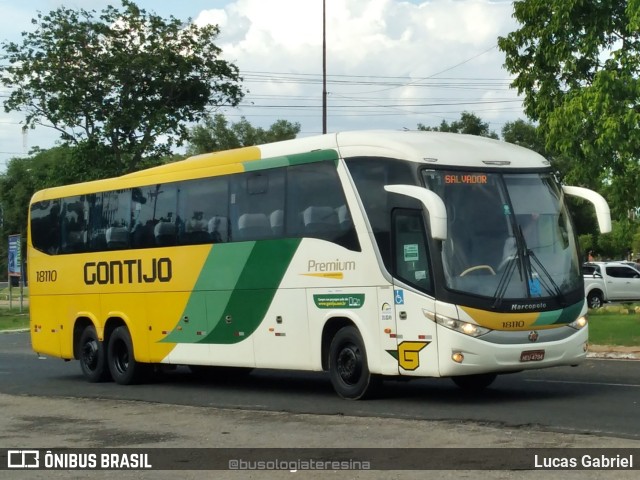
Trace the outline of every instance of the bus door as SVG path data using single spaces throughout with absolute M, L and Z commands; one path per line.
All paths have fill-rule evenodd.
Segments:
M 423 211 L 411 209 L 395 209 L 392 215 L 394 288 L 393 297 L 397 344 L 398 371 L 401 375 L 438 376 L 436 324 L 427 317 L 435 313 L 435 300 L 430 294 L 433 290 L 433 283 L 427 246 Z

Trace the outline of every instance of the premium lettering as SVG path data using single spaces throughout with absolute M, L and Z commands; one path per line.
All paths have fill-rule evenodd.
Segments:
M 319 272 L 342 271 L 352 271 L 356 269 L 356 261 L 339 261 L 339 258 L 334 261 L 324 262 L 318 262 L 314 260 L 308 260 L 308 272 Z
M 134 259 L 94 262 L 87 262 L 84 266 L 84 280 L 85 284 L 90 285 L 98 284 L 102 285 L 109 284 L 129 284 L 142 283 L 169 282 L 172 277 L 172 264 L 170 258 L 164 257 L 159 259 L 153 258 L 149 263 L 140 259 Z

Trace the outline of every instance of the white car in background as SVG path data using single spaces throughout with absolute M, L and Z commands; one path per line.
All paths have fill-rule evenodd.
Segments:
M 589 308 L 600 308 L 605 302 L 628 301 L 640 301 L 640 271 L 625 262 L 588 262 L 583 265 L 583 276 L 586 296 Z

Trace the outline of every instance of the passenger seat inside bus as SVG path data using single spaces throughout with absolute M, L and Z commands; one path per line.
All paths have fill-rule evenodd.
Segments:
M 277 237 L 284 235 L 284 211 L 281 209 L 277 209 L 271 213 L 269 218 L 270 220 L 271 227 L 273 234 Z
M 340 228 L 343 231 L 347 231 L 351 229 L 353 224 L 351 218 L 350 213 L 346 205 L 343 204 L 335 209 L 337 216 Z
M 175 224 L 165 221 L 159 221 L 154 228 L 154 234 L 156 245 L 161 246 L 168 246 L 176 244 L 176 229 Z
M 216 215 L 217 216 L 212 217 L 208 222 L 207 230 L 210 238 L 213 243 L 223 243 L 229 241 L 229 222 L 228 217 Z
M 107 247 L 109 249 L 120 249 L 128 247 L 129 234 L 127 228 L 123 227 L 118 227 L 112 226 L 107 229 L 105 235 Z
M 203 220 L 203 212 L 195 212 L 193 218 L 187 221 L 185 225 L 184 232 L 181 232 L 180 237 L 180 244 L 193 244 L 208 243 L 210 240 L 210 236 L 208 230 L 208 223 Z
M 243 241 L 272 237 L 271 225 L 265 213 L 247 213 L 241 215 L 238 220 L 238 240 Z
M 305 231 L 306 234 L 315 235 L 319 233 L 331 232 L 335 233 L 339 229 L 338 216 L 335 210 L 329 206 L 311 206 L 304 210 L 302 214 Z

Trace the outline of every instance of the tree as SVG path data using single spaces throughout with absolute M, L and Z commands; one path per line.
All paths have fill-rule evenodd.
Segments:
M 629 223 L 625 221 L 613 221 L 611 233 L 604 235 L 600 235 L 597 242 L 598 248 L 597 252 L 605 259 L 625 259 L 630 252 L 633 239 L 633 230 Z
M 2 214 L 1 238 L 6 241 L 0 243 L 0 268 L 4 267 L 2 271 L 6 275 L 7 244 L 6 239 L 11 234 L 21 234 L 23 239 L 26 239 L 28 207 L 31 198 L 34 192 L 40 189 L 69 182 L 74 171 L 69 168 L 71 158 L 68 147 L 58 147 L 53 149 L 41 151 L 37 149 L 31 152 L 32 156 L 25 158 L 13 158 L 8 162 L 6 170 L 0 177 L 0 203 Z
M 519 119 L 515 121 L 505 123 L 502 130 L 502 137 L 504 141 L 515 144 L 534 151 L 549 159 L 549 155 L 545 147 L 544 139 L 537 128 L 533 123 Z
M 294 123 L 284 120 L 278 120 L 266 130 L 260 127 L 253 127 L 243 116 L 239 122 L 229 124 L 226 118 L 221 113 L 205 119 L 203 124 L 199 125 L 191 129 L 187 153 L 193 155 L 267 143 L 284 140 L 294 139 L 300 131 L 301 127 L 299 123 Z
M 525 112 L 532 119 L 538 122 L 547 141 L 547 148 L 572 160 L 569 174 L 575 182 L 596 188 L 606 183 L 611 185 L 609 198 L 615 214 L 620 217 L 631 207 L 640 205 L 640 191 L 637 187 L 637 179 L 640 175 L 640 140 L 636 128 L 640 124 L 639 75 L 640 69 L 640 0 L 586 0 L 582 1 L 550 0 L 522 0 L 514 3 L 514 16 L 521 25 L 519 29 L 498 40 L 499 48 L 506 54 L 505 67 L 516 77 L 512 84 L 524 97 Z
M 31 197 L 36 191 L 54 186 L 76 182 L 75 171 L 70 166 L 74 161 L 71 147 L 63 146 L 45 150 L 35 149 L 28 158 L 13 158 L 8 162 L 6 170 L 0 177 L 0 202 L 3 212 L 3 228 L 5 234 L 19 233 L 26 237 L 26 231 L 28 208 Z
M 61 7 L 45 15 L 39 13 L 32 21 L 36 31 L 23 33 L 22 43 L 3 42 L 4 59 L 8 64 L 1 81 L 11 92 L 4 105 L 6 111 L 20 111 L 25 113 L 25 129 L 40 125 L 59 130 L 63 143 L 80 147 L 79 164 L 108 176 L 137 170 L 145 157 L 157 158 L 168 153 L 173 144 L 181 145 L 188 135 L 187 124 L 205 117 L 209 108 L 224 105 L 237 105 L 243 96 L 238 69 L 234 64 L 218 59 L 221 51 L 214 43 L 219 31 L 217 26 L 200 27 L 171 17 L 167 20 L 139 8 L 131 0 L 122 0 L 122 11 L 108 5 L 97 18 L 95 11 L 73 10 Z
M 473 113 L 467 112 L 462 112 L 460 120 L 454 121 L 450 124 L 443 120 L 439 127 L 429 127 L 419 123 L 416 129 L 423 131 L 435 131 L 468 134 L 498 139 L 498 135 L 494 132 L 489 130 L 489 124 L 483 121 Z

